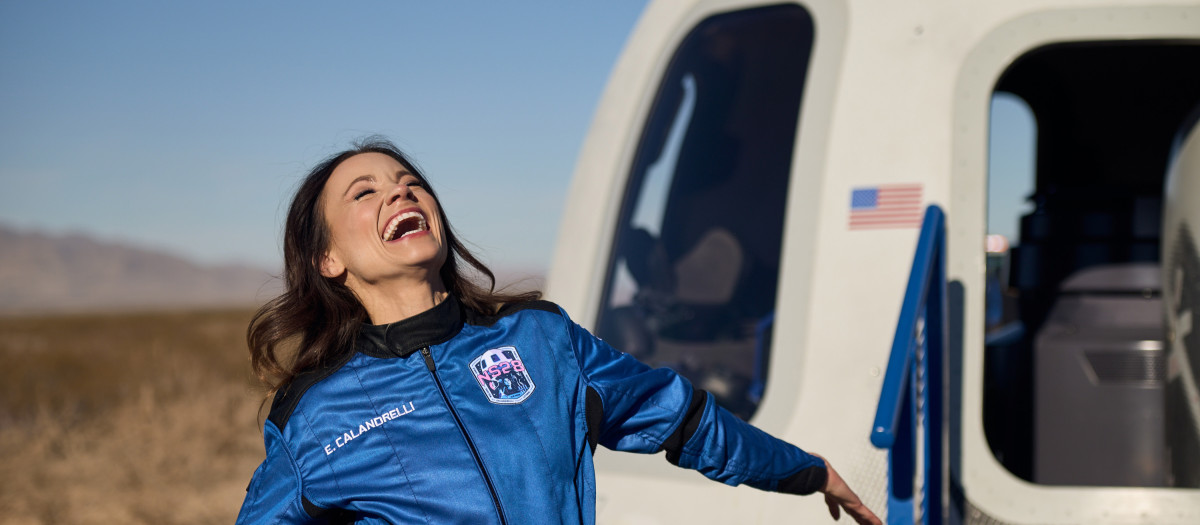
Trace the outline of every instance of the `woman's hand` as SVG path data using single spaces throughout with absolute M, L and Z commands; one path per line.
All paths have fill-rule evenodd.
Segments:
M 862 502 L 833 468 L 827 460 L 820 455 L 812 454 L 824 460 L 827 473 L 827 480 L 824 488 L 819 491 L 823 493 L 831 515 L 835 520 L 839 520 L 841 508 L 845 510 L 858 524 L 882 525 L 881 520 L 868 508 Z

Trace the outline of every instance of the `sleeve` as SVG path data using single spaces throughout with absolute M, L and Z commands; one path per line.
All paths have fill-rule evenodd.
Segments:
M 311 520 L 304 508 L 301 490 L 299 471 L 284 443 L 280 432 L 273 422 L 267 421 L 264 425 L 264 436 L 266 457 L 253 475 L 237 519 L 237 524 L 282 523 L 305 523 Z
M 665 450 L 668 461 L 680 467 L 696 470 L 711 479 L 730 485 L 746 484 L 759 489 L 797 494 L 811 494 L 825 485 L 827 475 L 824 461 L 745 422 L 717 405 L 712 395 L 691 385 L 686 379 L 667 368 L 651 369 L 631 356 L 618 351 L 568 319 L 568 331 L 588 387 L 602 407 L 596 411 L 598 427 L 591 430 L 599 444 L 614 450 L 650 453 Z

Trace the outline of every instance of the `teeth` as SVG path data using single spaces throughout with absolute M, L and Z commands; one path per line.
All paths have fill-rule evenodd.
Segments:
M 423 218 L 419 220 L 418 228 L 406 232 L 400 237 L 402 238 L 408 236 L 412 234 L 419 233 L 426 230 L 426 223 Z
M 410 211 L 394 217 L 389 223 L 382 238 L 386 241 L 394 240 L 397 228 L 404 220 L 414 218 L 419 219 L 418 228 L 404 233 L 401 237 L 427 230 L 427 225 L 425 219 L 421 214 L 415 211 Z

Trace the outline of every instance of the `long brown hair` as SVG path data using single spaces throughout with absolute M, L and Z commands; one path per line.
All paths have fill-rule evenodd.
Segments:
M 330 232 L 321 211 L 320 198 L 325 185 L 334 170 L 345 160 L 362 153 L 380 153 L 392 157 L 420 179 L 437 202 L 441 202 L 427 180 L 410 160 L 392 143 L 380 137 L 370 137 L 354 144 L 352 148 L 331 156 L 316 165 L 301 182 L 291 203 L 286 221 L 283 242 L 285 291 L 261 307 L 252 318 L 246 333 L 253 371 L 273 392 L 303 372 L 333 363 L 353 350 L 354 339 L 362 324 L 369 319 L 366 311 L 354 293 L 341 282 L 321 276 L 319 262 L 330 246 Z M 448 292 L 458 298 L 465 307 L 484 315 L 494 314 L 502 304 L 539 299 L 540 291 L 511 294 L 496 291 L 494 273 L 466 248 L 454 232 L 443 206 L 438 206 L 449 249 L 447 258 L 439 273 Z M 487 288 L 465 275 L 463 262 L 488 281 Z M 284 348 L 292 342 L 297 344 L 293 357 Z

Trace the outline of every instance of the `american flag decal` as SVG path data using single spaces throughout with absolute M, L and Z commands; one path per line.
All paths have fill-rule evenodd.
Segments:
M 849 225 L 849 230 L 896 228 L 918 228 L 922 220 L 922 184 L 897 184 L 855 188 L 851 190 Z

